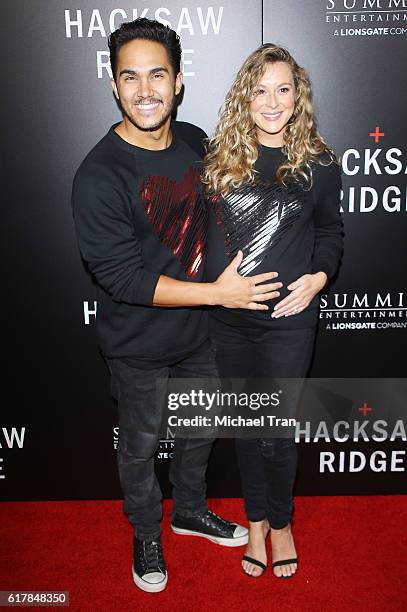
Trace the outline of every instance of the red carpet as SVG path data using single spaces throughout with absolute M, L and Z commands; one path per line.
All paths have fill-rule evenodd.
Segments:
M 248 578 L 240 571 L 239 562 L 244 548 L 228 549 L 197 538 L 176 536 L 169 531 L 170 501 L 165 504 L 163 539 L 169 576 L 168 588 L 160 594 L 144 594 L 133 585 L 131 574 L 131 530 L 121 512 L 121 502 L 54 502 L 0 503 L 1 564 L 0 569 L 0 590 L 54 590 L 70 592 L 70 607 L 71 611 L 134 611 L 186 612 L 240 610 L 245 612 L 277 610 L 281 612 L 338 611 L 382 612 L 407 611 L 407 496 L 376 496 L 372 497 L 297 497 L 294 530 L 301 568 L 292 580 L 277 580 L 269 570 L 258 580 Z M 227 517 L 244 522 L 241 500 L 211 500 L 210 508 Z

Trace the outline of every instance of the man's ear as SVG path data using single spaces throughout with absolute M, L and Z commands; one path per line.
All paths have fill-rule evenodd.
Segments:
M 110 81 L 113 92 L 117 100 L 119 100 L 119 96 L 116 83 L 114 79 L 111 79 Z
M 175 84 L 175 93 L 177 96 L 180 92 L 182 87 L 183 80 L 183 76 L 181 72 L 180 72 L 176 75 Z

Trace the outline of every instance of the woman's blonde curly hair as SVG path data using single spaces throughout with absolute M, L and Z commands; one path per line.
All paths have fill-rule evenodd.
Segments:
M 250 109 L 250 103 L 254 89 L 258 84 L 264 73 L 268 64 L 280 61 L 288 63 L 292 71 L 295 88 L 295 105 L 294 112 L 284 132 L 283 139 L 283 151 L 287 157 L 277 170 L 276 180 L 283 185 L 290 176 L 301 175 L 311 188 L 312 184 L 312 172 L 310 161 L 320 161 L 320 156 L 325 153 L 324 157 L 328 164 L 336 160 L 334 152 L 327 145 L 317 130 L 312 101 L 312 93 L 309 79 L 304 69 L 299 66 L 287 50 L 274 44 L 268 43 L 262 45 L 247 58 L 240 69 L 226 97 L 214 135 L 208 142 L 208 152 L 205 158 L 203 180 L 209 194 L 227 195 L 231 189 L 238 187 L 244 183 L 254 181 L 256 177 L 254 165 L 258 157 L 259 147 L 255 126 Z

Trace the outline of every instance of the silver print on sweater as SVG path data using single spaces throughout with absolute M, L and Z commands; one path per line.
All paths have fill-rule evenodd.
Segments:
M 246 276 L 263 261 L 272 249 L 299 218 L 301 212 L 304 195 L 304 191 L 301 186 L 297 185 L 286 188 L 275 183 L 271 185 L 258 183 L 243 186 L 232 191 L 223 198 L 219 198 L 215 205 L 217 223 L 222 227 L 225 237 L 226 253 L 232 259 L 239 250 L 243 250 L 244 258 L 239 270 L 240 275 Z

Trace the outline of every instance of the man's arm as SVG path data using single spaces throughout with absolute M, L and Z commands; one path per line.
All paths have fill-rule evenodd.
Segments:
M 251 277 L 242 277 L 237 271 L 243 258 L 242 252 L 240 251 L 214 283 L 195 283 L 179 281 L 165 276 L 160 276 L 156 288 L 153 300 L 153 305 L 160 306 L 174 306 L 221 305 L 228 308 L 244 308 L 252 310 L 268 310 L 267 306 L 259 303 L 279 296 L 278 290 L 283 284 L 278 282 L 258 285 L 276 278 L 278 274 L 274 272 L 262 274 Z
M 231 308 L 246 308 L 254 310 L 267 310 L 268 306 L 260 303 L 277 297 L 281 283 L 258 284 L 275 279 L 277 274 L 272 272 L 251 277 L 243 277 L 236 273 L 242 259 L 240 252 L 214 283 L 200 283 L 180 281 L 147 269 L 144 265 L 140 243 L 135 235 L 131 215 L 124 198 L 118 189 L 106 182 L 98 181 L 95 189 L 95 180 L 85 172 L 79 172 L 74 180 L 72 199 L 75 226 L 80 250 L 83 258 L 100 286 L 116 301 L 149 306 L 176 307 L 182 306 L 219 305 Z

